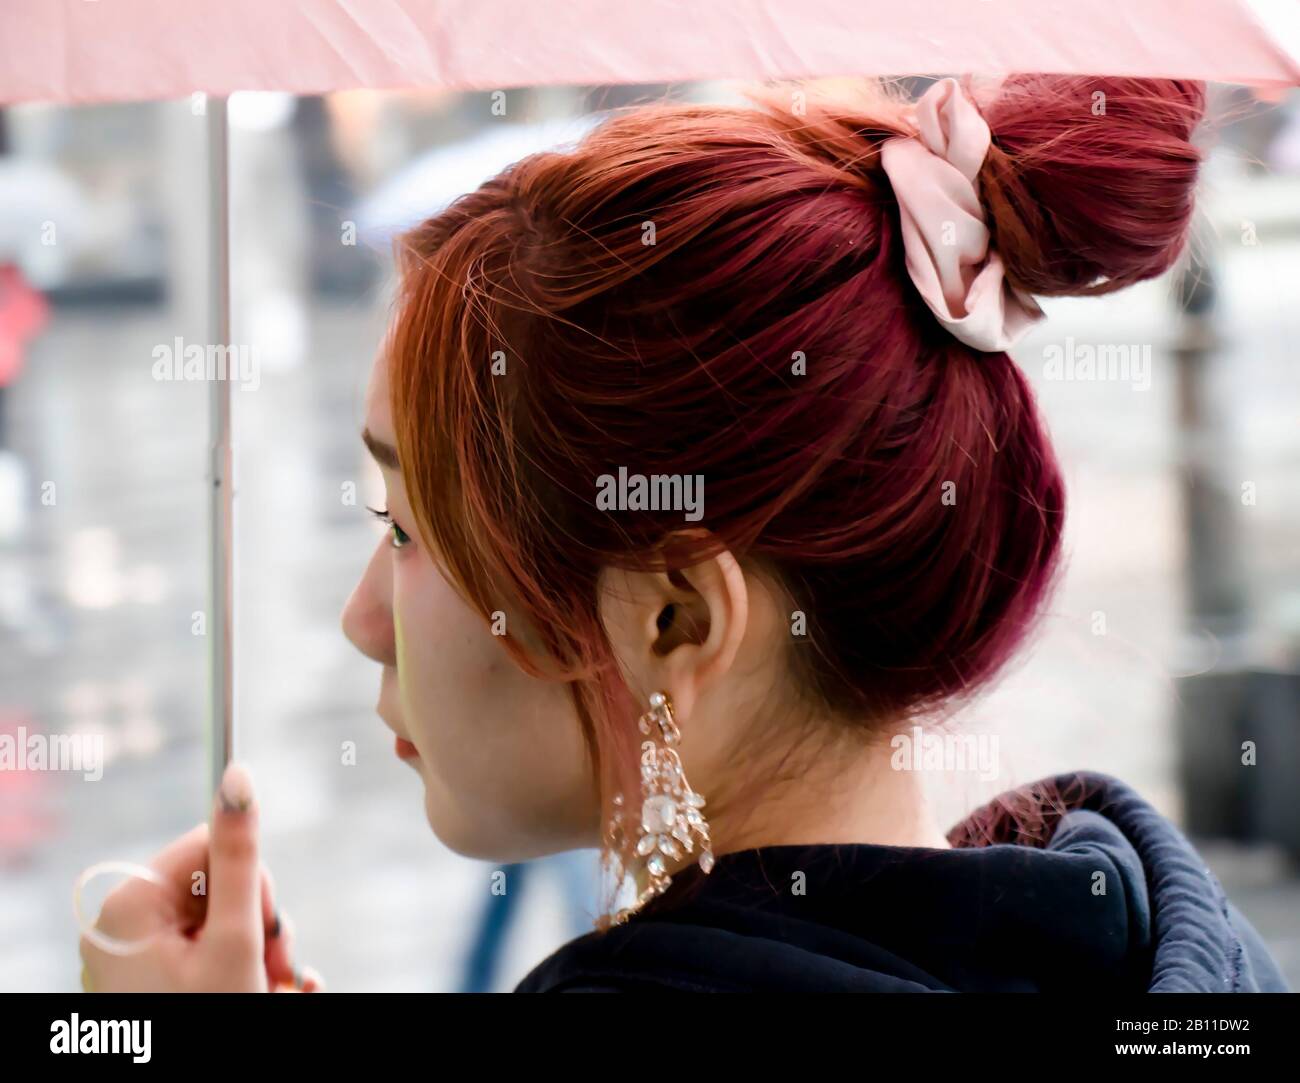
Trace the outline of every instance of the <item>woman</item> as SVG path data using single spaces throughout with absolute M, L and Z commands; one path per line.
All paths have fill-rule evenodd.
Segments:
M 1109 292 L 1164 272 L 1181 252 L 1192 211 L 1204 88 L 1191 83 L 1020 77 L 979 101 L 950 79 L 934 84 L 913 107 L 882 96 L 851 105 L 764 97 L 755 108 L 660 104 L 613 117 L 570 152 L 528 157 L 401 239 L 398 312 L 371 378 L 364 438 L 385 476 L 389 529 L 343 614 L 347 637 L 383 667 L 378 712 L 426 786 L 425 813 L 438 838 L 464 855 L 506 863 L 600 843 L 609 860 L 611 896 L 601 927 L 539 964 L 520 990 L 846 990 L 1281 989 L 1277 968 L 1183 837 L 1122 783 L 1089 774 L 1046 781 L 1005 796 L 946 833 L 929 813 L 906 741 L 911 725 L 980 691 L 1026 637 L 1057 570 L 1064 513 L 1063 481 L 1026 380 L 1005 351 L 1042 314 L 1031 297 Z M 268 989 L 294 975 L 257 852 L 255 805 L 245 771 L 229 771 L 214 818 L 157 859 L 181 883 L 207 863 L 211 898 L 147 952 L 119 961 L 82 942 L 92 988 Z M 155 915 L 128 886 L 111 897 L 99 921 L 106 928 L 146 928 Z

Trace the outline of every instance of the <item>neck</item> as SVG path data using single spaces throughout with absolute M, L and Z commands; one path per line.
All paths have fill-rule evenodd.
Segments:
M 713 827 L 719 853 L 762 846 L 832 844 L 869 844 L 946 849 L 951 847 L 935 819 L 923 789 L 926 772 L 894 769 L 889 741 L 874 740 L 836 749 L 827 749 L 808 770 L 797 771 L 765 790 L 747 818 L 743 807 L 735 806 L 735 823 L 728 823 L 727 811 L 736 803 L 726 800 Z M 766 777 L 780 777 L 774 771 Z

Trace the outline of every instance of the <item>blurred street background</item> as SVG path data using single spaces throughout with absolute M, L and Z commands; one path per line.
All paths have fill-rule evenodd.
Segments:
M 994 691 L 960 713 L 957 727 L 999 736 L 1000 775 L 936 778 L 933 798 L 949 823 L 999 791 L 1050 773 L 1087 767 L 1121 777 L 1187 829 L 1300 990 L 1300 757 L 1278 765 L 1275 749 L 1296 749 L 1300 634 L 1300 94 L 1274 104 L 1218 89 L 1219 138 L 1207 168 L 1192 269 L 1106 298 L 1045 303 L 1049 317 L 1015 353 L 1036 384 L 1069 484 L 1068 570 L 1036 642 Z M 388 316 L 392 282 L 389 237 L 526 153 L 577 138 L 608 108 L 660 97 L 740 101 L 737 87 L 701 84 L 671 87 L 555 88 L 484 94 L 354 92 L 321 98 L 239 93 L 230 100 L 234 340 L 256 349 L 259 382 L 234 392 L 237 499 L 236 604 L 237 742 L 260 788 L 266 860 L 306 961 L 337 990 L 508 989 L 548 952 L 592 924 L 596 880 L 594 850 L 509 871 L 511 913 L 491 893 L 493 866 L 452 855 L 428 831 L 417 776 L 393 756 L 390 734 L 374 716 L 378 671 L 343 639 L 338 615 L 381 530 L 364 508 L 383 494 L 358 438 L 367 373 Z M 81 867 L 108 857 L 142 860 L 208 814 L 205 641 L 194 626 L 207 601 L 207 385 L 153 378 L 157 347 L 206 340 L 204 103 L 194 101 L 76 108 L 28 105 L 0 112 L 0 733 L 104 733 L 106 764 L 101 781 L 53 771 L 0 771 L 0 991 L 76 990 L 80 968 L 70 886 Z M 1051 362 L 1086 347 L 1121 347 L 1148 361 L 1145 380 L 1064 375 Z M 1260 770 L 1291 785 L 1233 793 L 1240 765 L 1214 766 L 1242 733 L 1260 742 Z M 501 932 L 494 963 L 472 949 L 484 921 Z

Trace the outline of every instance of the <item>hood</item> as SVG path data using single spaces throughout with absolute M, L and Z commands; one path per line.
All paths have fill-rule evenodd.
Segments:
M 1125 784 L 1106 775 L 1079 773 L 1047 779 L 1002 795 L 950 831 L 951 850 L 855 844 L 763 847 L 721 855 L 707 877 L 695 866 L 675 876 L 671 888 L 622 925 L 583 937 L 561 948 L 526 977 L 516 991 L 675 989 L 687 991 L 1010 991 L 1213 992 L 1286 991 L 1286 985 L 1258 935 L 1226 898 L 1217 880 L 1182 834 Z

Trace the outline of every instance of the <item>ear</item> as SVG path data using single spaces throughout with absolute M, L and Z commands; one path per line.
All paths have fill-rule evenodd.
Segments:
M 603 623 L 633 693 L 644 703 L 652 691 L 663 690 L 670 694 L 678 721 L 688 718 L 702 692 L 729 672 L 737 655 L 749 621 L 748 585 L 743 571 L 730 551 L 725 550 L 691 568 L 667 572 L 643 572 L 604 568 L 600 578 L 600 610 Z

